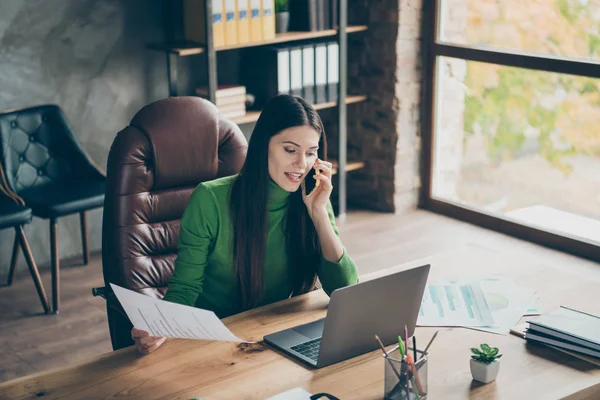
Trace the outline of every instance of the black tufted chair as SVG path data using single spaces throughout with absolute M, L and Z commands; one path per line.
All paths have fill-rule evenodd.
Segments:
M 87 240 L 86 211 L 103 206 L 104 201 L 105 177 L 91 161 L 78 144 L 62 111 L 55 105 L 44 105 L 27 108 L 0 112 L 0 145 L 1 153 L 0 162 L 3 164 L 9 189 L 24 200 L 26 206 L 30 207 L 34 216 L 50 220 L 51 261 L 52 271 L 53 311 L 59 313 L 59 276 L 58 233 L 57 218 L 76 213 L 80 214 L 84 264 L 88 265 L 89 253 Z
M 15 228 L 15 235 L 8 277 L 7 286 L 11 286 L 12 284 L 20 247 L 23 251 L 24 255 L 43 307 L 46 314 L 50 311 L 45 291 L 41 281 L 38 269 L 35 262 L 27 239 L 23 229 L 23 225 L 30 223 L 32 218 L 32 214 L 31 209 L 25 206 L 23 201 L 17 196 L 6 188 L 6 183 L 4 173 L 0 164 L 0 230 L 11 228 Z

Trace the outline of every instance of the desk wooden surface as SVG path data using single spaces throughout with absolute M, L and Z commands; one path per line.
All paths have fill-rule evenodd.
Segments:
M 92 359 L 85 363 L 23 377 L 0 384 L 0 399 L 38 398 L 85 399 L 103 398 L 186 399 L 197 397 L 205 399 L 262 399 L 295 387 L 302 387 L 313 393 L 328 392 L 342 399 L 382 399 L 384 363 L 379 350 L 318 370 L 308 368 L 259 343 L 254 345 L 188 340 L 168 340 L 163 346 L 150 355 L 142 356 L 131 348 L 109 353 Z M 429 369 L 429 398 L 434 399 L 587 399 L 600 398 L 600 369 L 575 358 L 538 346 L 527 346 L 524 340 L 512 335 L 497 335 L 464 328 L 440 328 L 440 333 L 430 350 Z M 515 259 L 509 255 L 477 246 L 469 246 L 362 277 L 362 281 L 426 263 L 432 264 L 430 278 L 500 274 L 511 277 L 517 284 L 538 289 L 542 304 L 546 309 L 563 304 L 600 314 L 600 265 L 597 269 L 538 265 L 534 260 Z M 223 321 L 238 337 L 258 341 L 266 334 L 324 317 L 329 299 L 321 290 L 228 318 Z M 484 386 L 472 381 L 469 369 L 469 348 L 484 342 L 499 347 L 503 354 L 498 380 Z M 416 334 L 421 348 L 438 328 L 419 328 Z

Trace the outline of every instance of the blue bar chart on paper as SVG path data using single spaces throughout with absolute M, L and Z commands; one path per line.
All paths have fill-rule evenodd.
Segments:
M 460 326 L 477 327 L 493 325 L 494 321 L 482 290 L 480 286 L 477 282 L 467 283 L 460 283 L 445 282 L 437 284 L 431 284 L 427 285 L 419 312 L 418 320 L 417 324 L 421 326 Z

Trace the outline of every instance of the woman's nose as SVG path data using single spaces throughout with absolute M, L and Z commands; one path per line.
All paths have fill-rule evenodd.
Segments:
M 298 156 L 296 160 L 296 165 L 297 167 L 305 169 L 307 166 L 307 159 L 305 155 L 303 154 L 302 154 Z

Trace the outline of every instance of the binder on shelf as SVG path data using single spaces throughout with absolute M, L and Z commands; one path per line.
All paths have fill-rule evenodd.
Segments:
M 316 95 L 315 102 L 316 104 L 323 103 L 327 102 L 327 86 L 328 82 L 327 65 L 327 44 L 321 43 L 315 45 L 315 87 Z
M 318 20 L 318 30 L 322 31 L 323 30 L 329 29 L 328 22 L 329 13 L 328 0 L 317 0 L 318 4 L 318 12 L 317 16 Z
M 241 71 L 242 84 L 246 86 L 247 92 L 255 97 L 253 108 L 261 110 L 271 98 L 279 94 L 290 94 L 291 84 L 290 48 L 286 46 L 269 46 L 259 48 L 249 49 L 242 53 L 242 58 L 241 65 L 252 65 L 252 68 L 243 68 Z
M 234 45 L 238 43 L 237 24 L 235 16 L 236 12 L 236 0 L 223 0 L 225 20 L 224 24 L 225 28 L 225 45 Z
M 283 94 L 289 94 L 291 89 L 290 66 L 290 49 L 285 47 L 273 49 L 277 52 L 277 62 L 276 66 L 277 70 L 277 88 L 274 95 Z M 268 97 L 266 100 L 268 101 Z
M 339 26 L 338 21 L 338 15 L 339 11 L 338 9 L 339 5 L 338 0 L 329 0 L 330 4 L 330 11 L 331 9 L 330 16 L 329 29 L 338 29 Z
M 289 25 L 289 31 L 309 31 L 313 32 L 319 30 L 317 23 L 317 0 L 289 0 L 288 7 L 290 16 Z
M 242 44 L 249 43 L 250 39 L 249 12 L 249 5 L 248 0 L 236 0 L 236 12 L 237 34 L 237 43 Z
M 212 12 L 213 40 L 215 47 L 221 47 L 225 45 L 225 36 L 223 4 L 223 0 L 184 0 L 183 5 L 184 27 L 184 32 L 186 40 L 202 43 L 206 44 L 205 25 L 205 1 L 212 1 Z
M 303 96 L 303 70 L 302 51 L 302 47 L 295 47 L 290 49 L 290 94 L 297 96 Z
M 250 11 L 249 22 L 251 35 L 250 36 L 250 42 L 260 41 L 262 38 L 262 31 L 261 20 L 262 22 L 261 13 L 261 0 L 248 0 L 249 4 Z
M 315 103 L 315 49 L 313 45 L 307 45 L 302 48 L 302 60 L 303 64 L 302 71 L 303 75 L 302 79 L 303 93 L 303 98 L 308 102 L 312 104 Z
M 274 0 L 261 0 L 262 38 L 263 40 L 267 40 L 275 38 L 275 25 L 274 4 Z
M 336 42 L 330 42 L 327 46 L 327 55 L 328 59 L 327 66 L 327 71 L 328 101 L 337 101 L 338 97 L 339 71 L 339 44 Z

